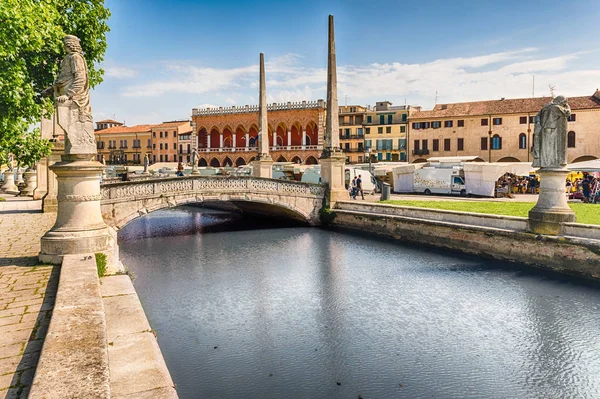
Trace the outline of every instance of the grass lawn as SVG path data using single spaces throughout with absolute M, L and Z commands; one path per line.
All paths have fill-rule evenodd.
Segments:
M 481 213 L 512 216 L 527 217 L 529 210 L 536 204 L 532 202 L 491 202 L 477 201 L 436 201 L 402 200 L 389 200 L 379 202 L 386 204 L 427 208 Z M 576 221 L 579 223 L 600 225 L 600 204 L 571 203 L 569 205 L 574 211 L 576 215 Z
M 0 198 L 0 202 L 5 201 L 5 199 L 1 197 Z

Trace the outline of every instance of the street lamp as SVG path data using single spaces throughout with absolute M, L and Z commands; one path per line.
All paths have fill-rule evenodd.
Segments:
M 369 167 L 369 171 L 372 176 L 371 159 L 371 149 L 369 146 L 367 149 L 366 147 L 366 152 L 365 152 L 368 158 Z

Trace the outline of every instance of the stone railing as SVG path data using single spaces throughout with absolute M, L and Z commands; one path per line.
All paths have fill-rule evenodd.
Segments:
M 192 110 L 192 116 L 221 115 L 229 114 L 248 113 L 259 112 L 259 105 L 246 105 L 244 106 L 235 106 L 223 108 L 224 107 L 212 108 L 206 108 L 202 109 L 194 108 Z M 267 105 L 267 111 L 290 110 L 295 110 L 325 108 L 326 104 L 324 100 L 320 99 L 316 101 L 291 102 L 283 103 L 275 103 Z
M 159 195 L 169 195 L 179 193 L 197 192 L 224 193 L 238 194 L 251 192 L 274 193 L 286 196 L 303 196 L 322 197 L 325 192 L 325 186 L 320 184 L 286 181 L 282 181 L 274 179 L 250 177 L 216 176 L 189 176 L 185 177 L 172 177 L 141 181 L 117 182 L 106 183 L 101 186 L 102 202 L 133 197 L 137 199 Z

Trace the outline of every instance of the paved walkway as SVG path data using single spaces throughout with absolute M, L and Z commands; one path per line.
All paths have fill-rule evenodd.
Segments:
M 59 278 L 59 268 L 51 266 L 40 266 L 37 257 L 40 247 L 40 238 L 55 222 L 55 214 L 41 214 L 41 202 L 27 199 L 4 196 L 8 201 L 0 201 L 0 398 L 26 398 L 29 390 L 49 323 Z

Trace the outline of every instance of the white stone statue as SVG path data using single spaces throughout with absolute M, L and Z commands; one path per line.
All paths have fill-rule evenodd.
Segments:
M 146 174 L 148 173 L 149 159 L 147 152 L 144 156 L 143 167 L 144 165 L 143 173 Z
M 104 165 L 106 165 L 106 160 L 104 155 L 102 155 L 101 158 L 101 163 Z
M 543 107 L 535 118 L 534 136 L 534 140 L 532 153 L 533 157 L 533 167 L 563 169 L 567 163 L 567 120 L 571 113 L 567 100 L 564 96 L 557 96 L 548 104 Z
M 198 159 L 199 155 L 197 149 L 193 147 L 191 157 L 191 162 L 192 166 L 196 165 L 197 166 Z
M 96 154 L 96 149 L 93 124 L 90 102 L 88 68 L 78 38 L 72 35 L 68 35 L 63 38 L 66 54 L 61 62 L 59 75 L 53 85 L 45 90 L 42 94 L 47 95 L 54 95 L 56 111 L 54 136 L 65 135 L 65 154 Z

